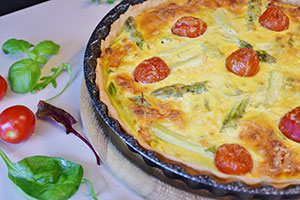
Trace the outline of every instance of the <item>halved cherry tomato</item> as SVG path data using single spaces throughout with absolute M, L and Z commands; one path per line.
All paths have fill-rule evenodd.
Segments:
M 231 72 L 239 76 L 243 77 L 247 77 L 254 76 L 259 70 L 259 58 L 256 52 L 251 48 L 241 48 L 229 55 L 226 60 L 226 68 Z
M 166 63 L 160 58 L 158 57 L 152 57 L 152 58 L 145 60 L 137 66 L 134 72 L 134 76 L 136 81 L 142 83 L 154 83 L 162 80 L 166 78 L 170 74 L 170 70 Z
M 285 136 L 294 141 L 300 143 L 300 106 L 295 108 L 283 116 L 283 117 L 279 123 L 279 128 L 280 130 Z
M 5 95 L 5 94 L 7 90 L 7 83 L 5 79 L 0 75 L 0 100 L 2 100 Z
M 250 154 L 247 149 L 246 149 L 242 146 L 238 144 L 224 144 L 219 147 L 218 148 L 216 153 L 215 162 L 216 167 L 222 172 L 228 174 L 238 175 L 245 174 L 251 171 L 253 166 L 253 162 Z
M 36 121 L 34 113 L 28 108 L 24 106 L 20 105 L 16 105 L 8 108 L 3 111 L 0 115 L 0 138 L 4 141 L 10 143 L 19 143 L 28 139 L 33 133 Z
M 207 24 L 203 21 L 201 19 L 189 16 L 184 16 L 186 17 L 183 17 L 178 20 L 177 21 L 174 26 L 171 30 L 173 34 L 183 37 L 195 38 L 205 33 L 207 29 Z
M 289 27 L 289 19 L 288 17 L 280 8 L 276 7 L 269 7 L 259 18 L 259 23 L 264 27 L 267 29 L 274 31 L 278 31 L 276 32 L 287 30 Z

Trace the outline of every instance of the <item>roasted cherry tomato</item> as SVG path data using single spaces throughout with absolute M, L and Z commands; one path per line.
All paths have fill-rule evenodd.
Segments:
M 0 75 L 0 100 L 4 97 L 7 90 L 7 83 L 5 79 Z
M 247 77 L 254 76 L 259 70 L 259 58 L 256 52 L 251 48 L 241 48 L 229 55 L 226 60 L 226 68 L 231 72 L 239 76 L 243 77 Z
M 184 37 L 194 38 L 199 36 L 205 33 L 207 29 L 207 24 L 203 21 L 201 19 L 189 16 L 185 16 L 185 17 L 180 18 L 171 29 L 172 33 L 179 36 Z
M 166 63 L 160 58 L 158 57 L 152 57 L 152 58 L 145 60 L 137 66 L 134 72 L 134 76 L 136 81 L 142 83 L 154 83 L 162 80 L 166 78 L 170 74 L 170 70 Z
M 3 111 L 0 115 L 0 138 L 4 141 L 10 143 L 19 143 L 28 139 L 33 133 L 36 121 L 34 113 L 28 108 L 24 106 L 20 105 L 16 105 L 8 108 Z
M 222 172 L 228 174 L 238 175 L 245 174 L 251 171 L 253 166 L 253 162 L 250 153 L 242 146 L 238 144 L 222 144 L 217 150 L 215 160 L 215 164 L 218 169 Z
M 289 19 L 287 15 L 279 8 L 275 7 L 270 7 L 260 16 L 259 21 L 260 24 L 267 29 L 274 31 L 283 31 L 288 29 L 289 27 Z
M 280 130 L 285 136 L 294 141 L 300 143 L 300 106 L 295 108 L 286 114 L 284 115 L 279 124 L 279 128 Z

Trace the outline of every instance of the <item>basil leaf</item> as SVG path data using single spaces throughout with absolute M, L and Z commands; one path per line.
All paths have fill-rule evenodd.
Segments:
M 35 51 L 34 50 L 26 52 L 26 55 L 30 58 L 38 62 L 38 63 L 43 64 L 43 65 L 47 63 L 47 59 L 38 55 L 39 54 Z
M 43 41 L 39 43 L 34 47 L 34 51 L 35 51 L 39 54 L 37 55 L 44 56 L 53 55 L 58 53 L 59 51 L 60 46 L 57 44 L 51 41 L 47 40 Z
M 11 84 L 13 90 L 18 93 L 26 93 L 32 90 L 37 83 L 40 77 L 41 71 L 38 63 L 35 61 L 31 59 L 24 59 L 16 62 L 10 67 L 8 77 Z
M 30 48 L 34 46 L 28 42 L 23 40 L 18 40 L 13 38 L 8 40 L 2 45 L 2 49 L 5 54 L 14 54 L 20 52 L 25 52 L 29 50 Z
M 78 189 L 81 183 L 83 175 L 83 169 L 81 165 L 72 162 L 58 157 L 36 156 L 28 157 L 16 163 L 11 162 L 0 148 L 0 155 L 5 162 L 8 168 L 8 176 L 10 180 L 14 183 L 17 188 L 24 192 L 27 197 L 29 197 L 41 200 L 65 200 L 72 196 Z

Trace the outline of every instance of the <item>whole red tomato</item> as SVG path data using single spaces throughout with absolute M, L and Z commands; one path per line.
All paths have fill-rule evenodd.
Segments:
M 136 81 L 142 83 L 146 84 L 158 82 L 168 77 L 170 73 L 170 70 L 166 63 L 160 58 L 158 57 L 153 57 L 145 60 L 137 66 L 134 72 L 134 76 Z
M 33 133 L 36 121 L 34 113 L 28 108 L 25 106 L 19 105 L 15 105 L 4 110 L 0 115 L 0 138 L 4 141 L 10 143 L 19 143 L 24 141 L 28 139 Z
M 258 73 L 259 69 L 259 59 L 257 53 L 251 48 L 242 48 L 237 50 L 227 57 L 226 62 L 226 66 L 227 70 L 241 77 L 249 77 L 253 76 Z
M 282 133 L 288 138 L 296 142 L 300 143 L 300 106 L 299 106 L 290 111 L 284 115 L 279 123 L 279 128 Z
M 7 83 L 4 78 L 0 75 L 0 100 L 4 97 L 7 90 Z

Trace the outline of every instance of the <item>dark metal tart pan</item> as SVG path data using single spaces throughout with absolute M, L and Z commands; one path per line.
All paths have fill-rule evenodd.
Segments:
M 102 120 L 103 119 L 107 126 L 107 134 L 115 146 L 130 160 L 155 177 L 159 178 L 164 181 L 175 186 L 193 193 L 204 195 L 210 197 L 220 198 L 222 197 L 242 199 L 244 200 L 251 199 L 268 199 L 272 200 L 287 199 L 296 199 L 300 198 L 300 185 L 294 185 L 284 189 L 277 189 L 268 185 L 260 187 L 250 187 L 240 182 L 234 182 L 226 184 L 220 183 L 207 175 L 201 175 L 195 176 L 188 173 L 184 168 L 179 165 L 166 163 L 160 160 L 155 152 L 143 149 L 137 143 L 135 139 L 122 131 L 118 122 L 114 119 L 109 117 L 106 105 L 99 100 L 99 92 L 95 84 L 95 70 L 97 63 L 97 59 L 101 53 L 100 46 L 102 38 L 103 40 L 109 34 L 111 24 L 118 19 L 120 15 L 126 12 L 128 8 L 132 5 L 143 3 L 146 0 L 124 0 L 110 11 L 99 23 L 91 35 L 87 45 L 84 57 L 84 76 L 88 92 L 94 106 Z

